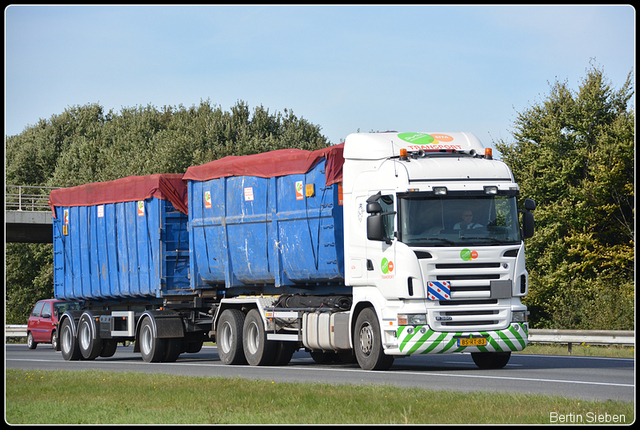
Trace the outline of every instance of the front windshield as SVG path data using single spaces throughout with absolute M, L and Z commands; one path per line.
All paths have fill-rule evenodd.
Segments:
M 399 239 L 406 244 L 416 246 L 438 246 L 499 245 L 519 243 L 521 239 L 515 196 L 485 195 L 474 197 L 467 196 L 461 197 L 452 196 L 436 197 L 414 197 L 410 196 L 400 197 L 398 207 Z

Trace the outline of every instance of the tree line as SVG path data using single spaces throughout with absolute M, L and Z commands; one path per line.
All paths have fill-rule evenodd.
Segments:
M 107 112 L 98 104 L 69 107 L 62 113 L 28 127 L 20 134 L 6 138 L 5 184 L 65 187 L 112 180 L 133 175 L 146 175 L 158 173 L 184 173 L 189 166 L 201 164 L 230 155 L 243 155 L 288 148 L 315 150 L 328 146 L 329 142 L 321 133 L 321 128 L 287 110 L 273 113 L 261 105 L 251 110 L 245 102 L 239 101 L 226 112 L 206 100 L 189 108 L 166 106 L 159 108 L 150 105 L 126 108 L 117 113 Z M 51 244 L 29 244 L 7 243 L 6 248 L 6 323 L 11 324 L 24 324 L 36 300 L 53 297 L 53 248 Z
M 635 112 L 628 107 L 633 94 L 631 72 L 620 89 L 614 89 L 601 70 L 592 66 L 577 91 L 572 91 L 566 82 L 554 82 L 547 98 L 516 115 L 511 140 L 495 143 L 504 161 L 511 167 L 520 186 L 521 196 L 534 199 L 538 205 L 535 211 L 536 231 L 534 237 L 526 241 L 527 265 L 530 276 L 530 290 L 525 302 L 529 308 L 534 327 L 545 328 L 608 329 L 634 329 L 635 286 L 634 281 L 635 217 L 634 172 Z
M 550 84 L 550 93 L 545 99 L 518 113 L 509 139 L 494 142 L 504 162 L 510 166 L 520 186 L 520 198 L 536 199 L 536 235 L 526 241 L 527 265 L 530 276 L 529 294 L 524 300 L 530 311 L 530 325 L 535 328 L 596 329 L 633 329 L 635 296 L 634 271 L 634 168 L 635 114 L 629 106 L 633 93 L 631 74 L 619 89 L 614 89 L 600 69 L 591 66 L 576 92 L 565 81 Z M 227 112 L 205 100 L 198 105 L 157 108 L 151 105 L 106 112 L 97 103 L 73 107 L 25 129 L 21 134 L 6 138 L 6 184 L 69 186 L 130 176 L 158 173 L 184 173 L 187 168 L 229 155 L 243 155 L 285 148 L 318 149 L 330 144 L 317 126 L 287 110 L 273 113 L 261 106 L 252 109 L 241 100 Z M 24 324 L 34 302 L 53 295 L 52 246 L 37 244 L 6 244 L 6 323 Z

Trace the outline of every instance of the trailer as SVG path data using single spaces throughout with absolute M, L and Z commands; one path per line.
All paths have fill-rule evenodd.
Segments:
M 133 341 L 145 361 L 174 361 L 183 352 L 198 352 L 204 340 L 216 341 L 220 359 L 224 364 L 286 365 L 295 351 L 304 347 L 317 362 L 356 361 L 362 369 L 388 369 L 396 358 L 414 354 L 470 352 L 479 368 L 502 368 L 513 352 L 526 348 L 528 331 L 527 310 L 520 300 L 528 293 L 528 276 L 524 262 L 524 239 L 533 235 L 533 201 L 526 199 L 523 211 L 517 208 L 518 187 L 508 166 L 493 158 L 474 135 L 467 133 L 352 133 L 344 143 L 316 151 L 288 149 L 241 157 L 228 157 L 188 169 L 184 175 L 152 175 L 52 191 L 50 203 L 54 211 L 54 273 L 56 298 L 84 301 L 84 310 L 65 313 L 60 321 L 60 347 L 65 359 L 88 359 L 112 355 L 118 341 Z M 134 180 L 145 185 L 123 185 Z

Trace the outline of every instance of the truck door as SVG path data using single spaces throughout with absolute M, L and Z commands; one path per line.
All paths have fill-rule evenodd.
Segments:
M 386 298 L 392 298 L 396 297 L 395 291 L 396 275 L 396 242 L 395 233 L 396 229 L 395 202 L 395 198 L 393 192 L 388 190 L 379 191 L 374 191 L 370 192 L 370 198 L 366 201 L 378 203 L 381 213 L 370 213 L 369 216 L 381 216 L 383 228 L 382 236 L 375 239 L 368 239 L 366 247 L 367 269 L 369 284 L 377 286 L 382 294 Z

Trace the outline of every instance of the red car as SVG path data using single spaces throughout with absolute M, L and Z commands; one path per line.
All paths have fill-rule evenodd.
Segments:
M 27 344 L 30 349 L 35 349 L 38 343 L 51 343 L 55 351 L 57 338 L 56 333 L 58 317 L 68 310 L 80 309 L 80 303 L 53 299 L 37 301 L 28 320 L 27 331 Z

